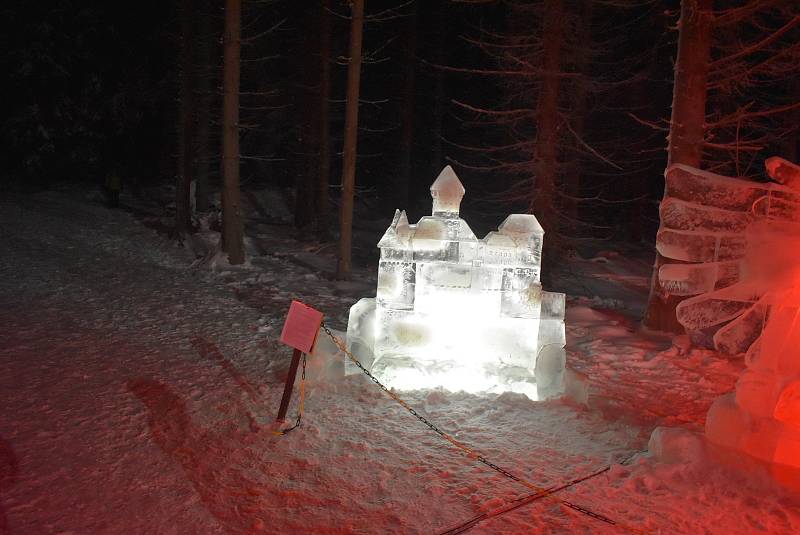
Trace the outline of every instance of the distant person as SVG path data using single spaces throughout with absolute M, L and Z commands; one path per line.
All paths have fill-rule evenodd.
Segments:
M 114 208 L 118 208 L 122 181 L 119 173 L 115 171 L 111 171 L 106 178 L 105 184 L 108 203 L 109 207 Z

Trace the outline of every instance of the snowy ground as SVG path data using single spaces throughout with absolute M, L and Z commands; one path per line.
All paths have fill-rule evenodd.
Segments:
M 278 404 L 290 352 L 275 341 L 290 300 L 295 297 L 325 312 L 332 327 L 344 329 L 348 306 L 374 289 L 374 274 L 365 270 L 350 284 L 328 282 L 318 268 L 331 261 L 324 251 L 307 250 L 268 224 L 248 226 L 254 245 L 262 252 L 248 269 L 217 272 L 191 267 L 194 256 L 122 211 L 110 211 L 88 196 L 60 192 L 0 201 L 0 534 L 438 533 L 530 491 L 458 453 L 361 376 L 334 380 L 331 363 L 311 359 L 304 426 L 284 437 L 276 437 L 267 430 Z M 459 440 L 481 451 L 491 460 L 541 486 L 550 486 L 612 464 L 610 471 L 557 495 L 647 533 L 800 533 L 800 495 L 776 485 L 763 468 L 706 448 L 697 437 L 710 401 L 733 386 L 741 366 L 681 342 L 636 331 L 633 318 L 642 305 L 648 268 L 646 262 L 605 253 L 588 261 L 576 261 L 558 279 L 571 294 L 568 315 L 569 364 L 589 380 L 588 405 L 567 401 L 534 403 L 519 395 L 484 397 L 433 391 L 404 394 L 412 405 Z M 606 533 L 625 532 L 546 499 L 478 524 L 471 533 Z M 646 447 L 652 430 L 660 425 L 680 428 L 659 455 L 641 453 L 627 467 L 615 463 Z

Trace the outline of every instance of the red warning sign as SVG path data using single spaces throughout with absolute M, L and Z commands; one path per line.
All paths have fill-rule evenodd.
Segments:
M 317 335 L 323 319 L 323 313 L 312 308 L 298 301 L 293 300 L 287 315 L 280 338 L 281 342 L 304 353 L 310 353 L 312 349 Z

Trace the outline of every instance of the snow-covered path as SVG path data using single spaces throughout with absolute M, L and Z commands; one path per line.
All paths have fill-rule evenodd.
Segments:
M 285 437 L 274 437 L 263 424 L 273 419 L 290 353 L 274 341 L 290 299 L 295 295 L 324 310 L 339 328 L 358 286 L 331 289 L 328 282 L 278 256 L 259 257 L 250 271 L 215 275 L 191 269 L 188 253 L 135 222 L 129 215 L 61 194 L 44 194 L 30 201 L 0 200 L 0 534 L 436 533 L 529 491 L 454 451 L 362 377 L 322 381 L 324 364 L 312 360 L 304 426 Z M 699 373 L 680 374 L 669 350 L 659 353 L 659 341 L 640 341 L 620 323 L 580 305 L 572 311 L 571 358 L 592 383 L 589 409 L 561 402 L 534 403 L 517 394 L 488 398 L 437 391 L 407 393 L 407 400 L 433 421 L 498 464 L 545 487 L 609 465 L 645 447 L 653 422 L 694 422 L 720 385 L 712 380 L 693 393 L 690 381 L 703 379 Z M 727 467 L 686 461 L 666 465 L 644 455 L 629 466 L 614 465 L 608 473 L 563 493 L 562 497 L 649 533 L 792 533 L 800 530 L 800 500 L 759 474 L 738 475 Z M 617 529 L 544 499 L 475 527 L 473 533 L 618 533 Z M 646 407 L 662 407 L 668 415 L 646 414 Z M 665 384 L 678 379 L 673 398 Z M 724 377 L 733 376 L 718 365 L 710 365 Z

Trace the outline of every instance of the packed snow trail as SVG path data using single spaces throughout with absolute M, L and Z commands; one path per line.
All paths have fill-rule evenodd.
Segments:
M 333 284 L 277 255 L 253 258 L 253 269 L 213 274 L 189 268 L 193 259 L 182 248 L 146 229 L 127 214 L 63 192 L 0 202 L 0 534 L 436 533 L 523 496 L 528 491 L 453 450 L 362 376 L 334 379 L 327 363 L 311 361 L 303 426 L 280 438 L 265 429 L 277 409 L 290 352 L 274 340 L 292 296 L 322 309 L 338 328 L 358 293 Z M 559 402 L 535 403 L 515 394 L 485 397 L 436 390 L 403 393 L 413 407 L 458 439 L 544 488 L 556 485 L 619 460 L 645 445 L 651 429 L 636 422 L 636 404 L 597 411 Z M 643 456 L 558 496 L 647 531 L 670 533 L 791 533 L 800 530 L 797 495 L 784 491 L 760 475 L 741 475 L 728 468 L 702 462 L 700 454 L 670 465 Z M 608 323 L 580 307 L 571 357 L 588 376 L 596 374 L 595 358 L 604 363 L 592 381 L 590 400 L 664 398 L 672 390 L 658 379 L 671 366 L 668 354 L 642 360 L 647 351 L 615 347 Z M 536 502 L 476 526 L 473 533 L 619 533 L 616 529 L 551 503 Z M 649 378 L 629 395 L 621 381 L 640 372 Z M 585 348 L 594 342 L 596 348 L 620 353 L 622 366 Z

